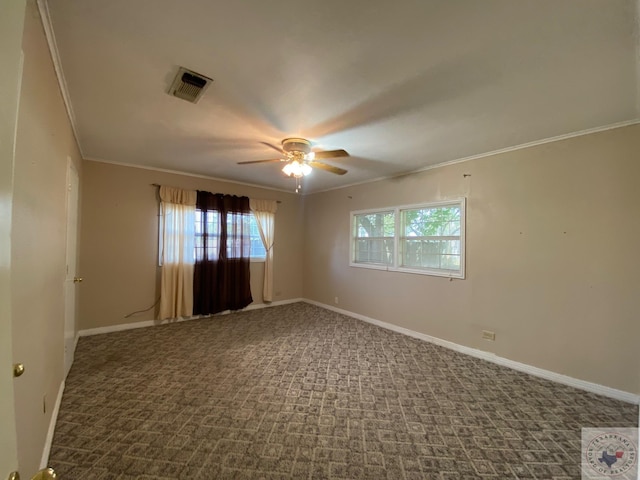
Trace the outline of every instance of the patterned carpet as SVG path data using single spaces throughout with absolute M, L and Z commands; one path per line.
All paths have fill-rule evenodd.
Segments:
M 414 339 L 308 304 L 298 303 L 206 319 L 81 338 L 63 397 L 49 462 L 63 480 L 116 479 L 407 479 L 580 479 L 580 427 L 637 426 L 638 407 L 562 386 Z

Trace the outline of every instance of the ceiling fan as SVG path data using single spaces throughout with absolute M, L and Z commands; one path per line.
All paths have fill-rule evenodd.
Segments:
M 285 174 L 296 179 L 296 193 L 301 189 L 301 178 L 309 174 L 315 168 L 323 170 L 339 175 L 347 174 L 347 170 L 324 163 L 315 160 L 319 159 L 345 157 L 349 156 L 348 152 L 342 149 L 337 150 L 321 151 L 315 152 L 311 150 L 311 141 L 301 138 L 287 138 L 282 141 L 282 149 L 266 142 L 260 142 L 282 154 L 280 158 L 252 161 L 238 162 L 239 165 L 278 162 L 286 162 L 286 165 L 281 169 Z

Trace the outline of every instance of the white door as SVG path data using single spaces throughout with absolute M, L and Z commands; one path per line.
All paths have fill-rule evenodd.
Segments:
M 11 258 L 11 218 L 13 194 L 13 174 L 15 138 L 19 92 L 19 81 L 21 77 L 21 47 L 25 6 L 25 0 L 0 2 L 0 189 L 0 479 L 8 478 L 9 474 L 17 469 L 17 454 L 12 365 L 12 323 L 10 302 Z
M 64 360 L 65 370 L 65 378 L 68 373 L 73 362 L 75 346 L 76 324 L 75 326 L 76 308 L 76 285 L 82 280 L 77 277 L 76 261 L 77 257 L 78 209 L 78 197 L 79 180 L 77 172 L 70 157 L 68 157 L 67 190 L 67 224 L 66 247 L 66 267 L 65 290 L 65 317 L 64 340 L 64 348 L 65 356 Z

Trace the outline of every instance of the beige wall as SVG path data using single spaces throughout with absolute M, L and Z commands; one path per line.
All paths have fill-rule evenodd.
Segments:
M 28 479 L 39 467 L 52 412 L 63 376 L 64 334 L 64 307 L 63 284 L 65 278 L 66 240 L 66 191 L 67 157 L 71 156 L 80 172 L 80 158 L 60 92 L 40 19 L 34 1 L 27 3 L 23 38 L 24 66 L 17 130 L 12 233 L 12 282 L 13 352 L 14 360 L 25 364 L 25 374 L 14 381 L 17 425 L 18 456 L 21 474 Z M 47 412 L 43 411 L 43 396 L 46 396 Z
M 82 227 L 81 236 L 81 271 L 84 281 L 80 288 L 79 329 L 88 329 L 155 319 L 155 309 L 125 319 L 128 313 L 145 309 L 154 304 L 159 295 L 158 238 L 158 208 L 157 189 L 153 183 L 178 187 L 282 201 L 276 214 L 274 256 L 274 301 L 297 298 L 302 295 L 302 209 L 300 197 L 294 194 L 188 176 L 90 161 L 85 161 L 83 175 Z M 251 284 L 254 303 L 262 303 L 262 292 L 264 269 L 264 263 L 251 263 Z
M 640 375 L 637 352 L 640 335 L 640 264 L 637 253 L 640 236 L 640 202 L 637 195 L 640 176 L 640 126 L 635 125 L 488 157 L 389 180 L 305 196 L 305 297 L 330 305 L 338 295 L 340 308 L 473 348 L 490 351 L 502 357 L 640 395 Z M 467 279 L 460 280 L 349 267 L 349 211 L 467 197 Z M 481 341 L 482 329 L 496 331 L 496 342 Z

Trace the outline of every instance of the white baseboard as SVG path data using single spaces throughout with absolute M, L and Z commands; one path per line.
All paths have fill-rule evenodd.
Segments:
M 303 299 L 304 302 L 373 324 L 377 326 L 416 338 L 465 354 L 542 378 L 600 395 L 634 404 L 640 404 L 640 395 L 585 381 L 533 366 L 498 356 L 492 353 L 461 345 L 385 322 L 309 299 Z
M 48 462 L 53 439 L 55 428 L 60 407 L 62 399 L 65 386 L 65 381 L 63 380 L 60 385 L 58 393 L 54 407 L 52 412 L 48 430 L 44 446 L 40 464 L 40 468 L 43 469 L 48 467 Z
M 209 316 L 196 316 L 188 318 L 161 320 L 148 320 L 131 323 L 114 325 L 89 329 L 79 330 L 78 337 L 88 336 L 121 331 L 167 324 L 213 317 L 221 315 L 226 315 L 233 312 L 228 310 Z M 300 302 L 305 300 L 301 298 L 294 298 L 267 303 L 251 304 L 239 311 L 247 311 Z

